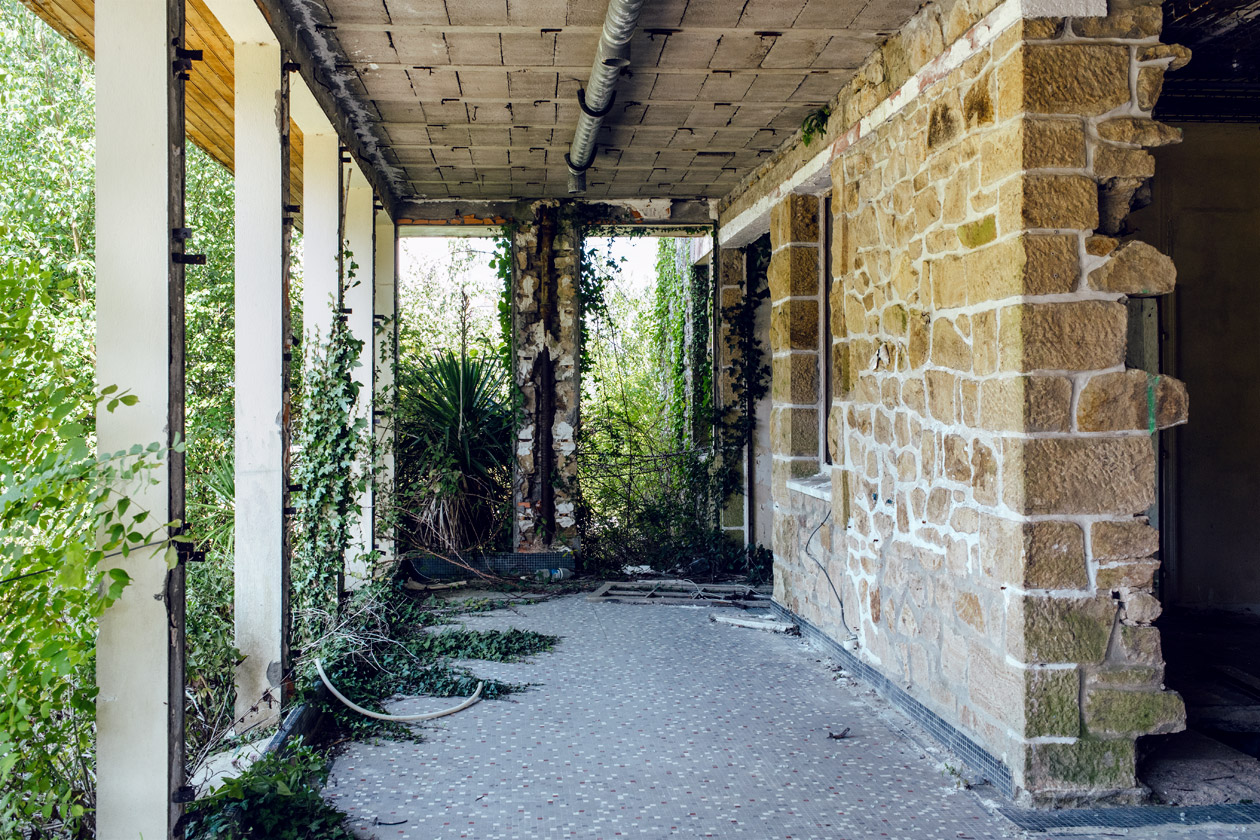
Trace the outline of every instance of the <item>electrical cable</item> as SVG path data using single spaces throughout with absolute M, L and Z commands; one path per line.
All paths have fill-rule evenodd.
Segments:
M 810 549 L 810 545 L 814 537 L 831 516 L 831 509 L 826 514 L 811 533 L 804 546 L 804 552 L 819 568 L 827 579 L 839 605 L 840 613 L 840 622 L 844 629 L 849 635 L 849 640 L 856 640 L 859 636 L 846 624 L 844 603 L 825 566 L 815 557 Z
M 431 720 L 459 712 L 479 702 L 485 682 L 479 682 L 476 690 L 473 694 L 458 705 L 442 711 L 422 714 L 398 716 L 374 712 L 357 705 L 342 694 L 332 685 L 323 668 L 321 660 L 315 660 L 315 666 L 324 685 L 336 698 L 353 711 L 372 719 L 390 722 L 409 723 Z

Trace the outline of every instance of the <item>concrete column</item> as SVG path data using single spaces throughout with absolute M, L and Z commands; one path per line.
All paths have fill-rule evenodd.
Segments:
M 578 425 L 580 384 L 579 353 L 580 308 L 577 296 L 577 275 L 580 256 L 580 228 L 554 201 L 535 204 L 533 222 L 518 228 L 513 245 L 515 365 L 514 378 L 521 392 L 522 412 L 513 482 L 514 545 L 518 551 L 546 551 L 566 545 L 577 548 L 575 505 L 562 486 L 576 478 L 575 437 Z
M 317 341 L 326 336 L 337 306 L 339 226 L 338 170 L 339 164 L 339 138 L 303 81 L 295 75 L 292 79 L 292 115 L 303 133 L 303 334 L 305 338 Z
M 235 439 L 236 520 L 235 597 L 236 645 L 246 658 L 238 668 L 236 711 L 242 729 L 278 716 L 284 664 L 284 603 L 287 587 L 283 550 L 284 474 L 282 364 L 282 167 L 277 105 L 280 88 L 281 58 L 278 44 L 255 41 L 235 42 L 235 169 L 236 196 L 235 305 L 236 310 Z
M 376 214 L 376 244 L 374 312 L 376 317 L 374 402 L 379 411 L 389 411 L 394 405 L 395 364 L 397 343 L 396 302 L 396 227 L 386 212 L 379 210 Z M 375 546 L 386 560 L 394 557 L 394 541 L 393 514 L 389 500 L 380 498 L 384 494 L 393 494 L 395 427 L 391 412 L 381 416 L 375 427 L 379 466 L 377 483 L 379 490 L 373 499 L 376 515 Z
M 168 4 L 101 0 L 96 7 L 97 385 L 114 385 L 140 398 L 136 406 L 98 414 L 98 451 L 108 453 L 155 441 L 166 443 L 172 419 L 170 381 L 172 290 L 169 202 L 172 188 L 170 129 L 172 75 L 168 43 L 171 9 Z M 126 570 L 133 582 L 101 618 L 97 649 L 97 836 L 103 840 L 169 837 L 172 828 L 171 779 L 182 772 L 182 749 L 169 698 L 182 695 L 182 673 L 170 656 L 172 627 L 167 605 L 174 573 L 168 573 L 165 552 L 139 548 L 127 557 L 111 557 L 106 565 Z M 138 509 L 148 509 L 150 524 L 170 519 L 172 487 L 166 469 L 152 473 L 158 483 L 127 488 Z
M 367 419 L 370 427 L 373 416 L 374 294 L 375 252 L 374 244 L 375 230 L 372 188 L 356 164 L 352 163 L 347 166 L 346 182 L 345 229 L 346 244 L 351 255 L 346 260 L 347 277 L 343 300 L 351 333 L 365 343 L 360 365 L 352 374 L 360 387 L 357 416 Z M 356 588 L 370 578 L 371 566 L 366 556 L 373 546 L 373 491 L 370 481 L 359 499 L 361 513 L 358 530 L 346 561 L 345 582 L 346 588 Z M 361 463 L 357 469 L 361 474 L 370 471 L 371 463 Z M 356 265 L 350 278 L 351 264 Z

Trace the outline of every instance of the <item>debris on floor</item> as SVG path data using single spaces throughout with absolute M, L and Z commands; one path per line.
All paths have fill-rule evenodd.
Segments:
M 800 635 L 799 625 L 778 620 L 770 615 L 759 616 L 727 615 L 716 613 L 709 613 L 709 620 L 713 622 L 746 628 L 793 635 Z
M 613 582 L 605 583 L 587 597 L 589 602 L 612 602 L 644 604 L 730 606 L 742 608 L 756 603 L 764 605 L 770 602 L 769 589 L 743 585 L 719 584 L 699 584 L 686 580 L 647 580 L 648 581 Z

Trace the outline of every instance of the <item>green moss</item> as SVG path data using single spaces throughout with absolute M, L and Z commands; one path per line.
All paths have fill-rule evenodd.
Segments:
M 1176 731 L 1184 727 L 1185 711 L 1181 697 L 1174 692 L 1110 689 L 1096 689 L 1088 693 L 1085 706 L 1086 724 L 1090 732 L 1102 734 L 1152 734 Z
M 995 215 L 990 214 L 983 219 L 960 226 L 957 231 L 960 242 L 966 247 L 975 248 L 995 240 L 997 235 Z
M 1070 744 L 1035 744 L 1029 748 L 1027 768 L 1029 788 L 1045 790 L 1075 790 L 1086 789 L 1098 791 L 1132 787 L 1136 784 L 1134 772 L 1135 758 L 1134 742 L 1127 740 L 1105 741 L 1085 738 Z
M 1077 669 L 1067 670 L 1028 670 L 1026 680 L 1025 711 L 1025 737 L 1056 736 L 1074 737 L 1080 734 L 1079 675 Z

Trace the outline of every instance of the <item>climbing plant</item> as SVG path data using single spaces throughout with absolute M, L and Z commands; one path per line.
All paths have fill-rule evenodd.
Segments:
M 96 689 L 93 676 L 97 620 L 129 582 L 128 574 L 113 563 L 142 545 L 162 551 L 173 523 L 157 522 L 128 498 L 154 480 L 153 472 L 166 455 L 159 443 L 97 457 L 90 434 L 94 414 L 136 404 L 138 398 L 109 386 L 96 394 L 73 373 L 57 343 L 51 276 L 30 263 L 0 263 L 0 385 L 0 610 L 5 618 L 0 627 L 0 823 L 0 836 L 73 835 L 89 820 L 94 801 L 93 749 Z
M 352 534 L 362 512 L 358 500 L 369 479 L 361 465 L 370 462 L 369 420 L 356 412 L 360 387 L 352 372 L 359 367 L 364 341 L 353 334 L 344 314 L 334 314 L 326 339 L 318 342 L 308 336 L 296 443 L 300 455 L 295 458 L 291 472 L 296 485 L 291 576 L 294 644 L 300 647 L 321 637 L 336 618 L 343 566 L 352 545 Z M 347 278 L 344 287 L 355 284 L 353 257 L 346 251 Z
M 655 288 L 649 308 L 609 294 L 600 319 L 591 319 L 589 359 L 597 371 L 595 386 L 587 387 L 579 449 L 578 499 L 584 554 L 589 565 L 610 571 L 645 563 L 690 574 L 764 573 L 766 552 L 727 540 L 717 523 L 722 506 L 738 486 L 740 457 L 755 421 L 750 409 L 764 393 L 766 368 L 753 330 L 755 310 L 763 291 L 727 314 L 736 352 L 746 353 L 736 370 L 736 403 L 718 412 L 712 402 L 711 310 L 715 285 L 708 272 L 690 267 L 683 253 L 685 240 L 661 239 L 657 250 Z M 612 289 L 618 266 L 610 246 L 601 241 L 599 259 L 584 258 L 583 270 L 604 271 L 605 280 L 585 284 L 587 289 Z M 651 359 L 647 376 L 631 360 L 644 354 Z

